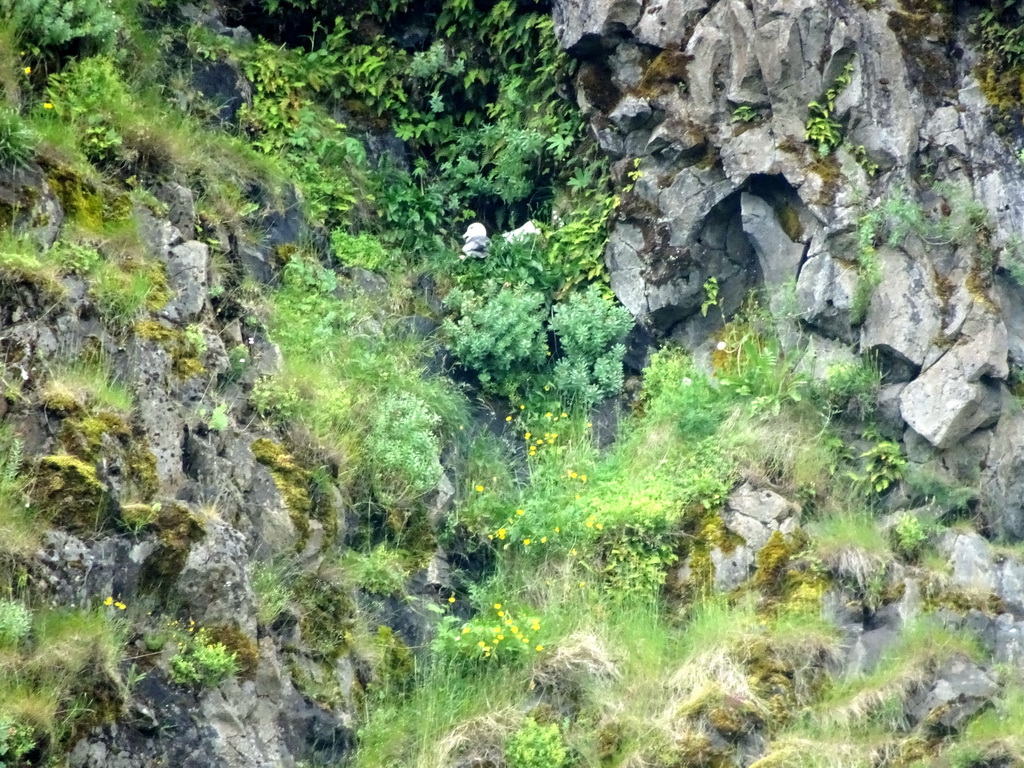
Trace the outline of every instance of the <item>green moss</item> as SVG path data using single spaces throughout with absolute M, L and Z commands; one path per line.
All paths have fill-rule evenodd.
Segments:
M 206 369 L 197 356 L 194 346 L 183 331 L 163 323 L 151 320 L 144 320 L 135 324 L 133 330 L 138 337 L 157 342 L 171 357 L 172 371 L 178 379 L 183 381 L 205 373 Z M 170 299 L 169 291 L 166 296 L 157 299 L 161 307 Z
M 356 606 L 347 588 L 336 571 L 322 570 L 317 573 L 306 573 L 296 581 L 294 593 L 302 614 L 300 624 L 304 640 L 320 658 L 330 661 L 337 659 L 350 648 L 353 635 Z
M 159 485 L 156 469 L 156 458 L 149 449 L 148 442 L 142 434 L 137 434 L 123 418 L 109 411 L 77 413 L 64 419 L 58 437 L 61 447 L 69 453 L 85 461 L 94 463 L 105 458 L 123 467 L 124 490 L 137 500 L 148 501 L 157 492 Z
M 251 448 L 257 461 L 269 470 L 277 488 L 281 493 L 293 523 L 301 535 L 296 547 L 300 552 L 304 547 L 309 535 L 309 521 L 313 506 L 310 490 L 312 479 L 311 473 L 298 465 L 290 454 L 279 444 L 265 438 L 259 438 L 252 443 Z
M 377 651 L 378 661 L 374 671 L 374 679 L 371 684 L 370 691 L 389 697 L 407 692 L 414 682 L 415 660 L 412 652 L 391 627 L 380 625 L 377 631 L 374 643 Z
M 671 50 L 662 50 L 645 69 L 641 80 L 637 88 L 637 93 L 646 98 L 653 98 L 674 87 L 685 86 L 687 75 L 687 66 L 692 57 L 681 51 Z
M 205 533 L 201 522 L 189 511 L 188 507 L 180 503 L 162 504 L 153 527 L 158 531 L 159 547 L 145 562 L 140 575 L 140 592 L 153 594 L 166 590 L 173 586 L 185 565 L 192 544 L 202 539 Z
M 61 204 L 66 215 L 87 230 L 96 231 L 102 229 L 104 222 L 104 198 L 79 175 L 69 168 L 59 167 L 51 170 L 47 176 L 49 185 Z
M 798 551 L 794 543 L 787 540 L 781 532 L 776 530 L 772 534 L 765 546 L 756 554 L 756 568 L 753 580 L 753 586 L 764 595 L 778 597 L 782 594 L 785 588 L 789 563 L 794 554 Z
M 37 464 L 31 490 L 31 500 L 42 515 L 54 525 L 77 534 L 89 535 L 108 529 L 114 521 L 112 514 L 113 504 L 104 486 L 99 480 L 94 466 L 68 453 L 42 457 Z
M 229 652 L 235 653 L 239 669 L 238 676 L 242 679 L 254 679 L 259 661 L 259 649 L 257 643 L 235 623 L 206 627 L 207 635 L 212 643 L 222 643 Z
M 794 242 L 801 242 L 804 236 L 804 229 L 800 219 L 799 213 L 795 206 L 787 203 L 780 206 L 775 212 L 781 226 L 788 238 Z
M 843 178 L 839 161 L 834 153 L 824 157 L 816 154 L 814 159 L 807 167 L 820 178 L 822 182 L 821 192 L 816 202 L 820 205 L 833 205 Z

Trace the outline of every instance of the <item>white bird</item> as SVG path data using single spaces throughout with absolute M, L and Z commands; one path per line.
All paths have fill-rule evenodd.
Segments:
M 468 255 L 477 258 L 484 258 L 488 255 L 490 240 L 487 234 L 485 226 L 480 222 L 470 224 L 463 236 L 464 242 L 461 259 L 465 259 Z

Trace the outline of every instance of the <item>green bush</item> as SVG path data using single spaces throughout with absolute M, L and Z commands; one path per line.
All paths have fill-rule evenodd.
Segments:
M 897 519 L 892 531 L 893 544 L 896 551 L 908 559 L 914 559 L 919 555 L 928 538 L 928 533 L 921 521 L 918 517 L 909 513 L 903 513 Z
M 237 674 L 240 669 L 235 652 L 229 651 L 223 643 L 212 641 L 204 627 L 197 632 L 186 635 L 178 642 L 178 652 L 170 659 L 170 678 L 176 683 L 183 685 L 198 685 L 211 688 L 219 685 L 228 678 Z
M 367 443 L 368 458 L 375 493 L 384 503 L 397 504 L 409 502 L 433 488 L 443 471 L 439 460 L 440 442 L 436 432 L 440 424 L 440 417 L 431 411 L 424 401 L 412 394 L 398 393 L 385 398 L 375 410 Z
M 566 303 L 556 305 L 553 311 L 550 327 L 557 335 L 562 354 L 555 364 L 553 380 L 556 389 L 567 399 L 589 407 L 603 398 L 619 393 L 623 384 L 622 361 L 626 350 L 621 342 L 632 324 L 632 317 L 622 306 L 604 299 L 596 286 L 591 286 L 585 292 L 573 294 Z
M 109 0 L 0 0 L 0 11 L 4 17 L 10 19 L 22 44 L 37 53 L 54 53 L 75 45 L 87 52 L 96 52 L 107 48 L 120 27 L 121 21 Z
M 381 545 L 366 553 L 352 551 L 346 554 L 342 562 L 344 570 L 354 584 L 368 592 L 381 596 L 398 595 L 402 592 L 406 579 L 406 553 Z
M 391 265 L 391 258 L 389 252 L 378 239 L 366 234 L 355 236 L 337 228 L 332 233 L 331 238 L 332 250 L 335 258 L 341 263 L 347 266 L 355 266 L 374 271 L 382 271 Z
M 447 321 L 444 328 L 452 341 L 452 349 L 465 366 L 476 371 L 484 389 L 511 397 L 526 387 L 527 382 L 545 363 L 549 354 L 543 326 L 547 315 L 543 296 L 537 292 L 519 289 L 496 290 L 492 288 L 483 293 L 468 291 L 452 291 L 447 300 L 448 304 L 460 312 L 461 317 L 457 322 Z
M 31 627 L 31 613 L 21 602 L 7 600 L 0 600 L 0 647 L 15 646 L 28 635 Z
M 35 135 L 25 124 L 18 112 L 13 108 L 0 106 L 0 165 L 7 166 L 25 166 L 33 157 L 36 141 Z
M 20 759 L 34 749 L 36 744 L 31 727 L 0 714 L 0 768 L 10 765 L 15 766 L 21 764 Z
M 506 757 L 511 768 L 562 768 L 567 763 L 567 752 L 558 725 L 539 726 L 533 718 L 527 718 L 522 727 L 508 738 L 505 749 Z
M 126 87 L 112 60 L 106 57 L 92 57 L 73 62 L 62 72 L 49 78 L 48 97 L 57 115 L 71 123 L 80 132 L 79 145 L 88 158 L 95 162 L 112 162 L 120 159 L 124 151 L 124 138 L 118 128 L 119 118 L 131 109 L 131 101 Z

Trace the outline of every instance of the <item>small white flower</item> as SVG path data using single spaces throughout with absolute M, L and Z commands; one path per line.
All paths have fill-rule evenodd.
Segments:
M 682 381 L 683 385 L 686 386 L 691 386 L 692 384 L 692 379 L 688 377 L 684 377 Z
M 726 350 L 726 344 L 724 341 L 720 341 L 717 345 L 717 350 L 722 351 Z
M 29 374 L 27 370 L 23 368 L 20 368 L 21 373 L 21 377 L 23 381 L 28 381 L 29 379 Z

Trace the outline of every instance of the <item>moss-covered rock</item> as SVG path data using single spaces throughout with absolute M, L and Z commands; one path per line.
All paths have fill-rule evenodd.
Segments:
M 319 521 L 323 525 L 328 541 L 333 540 L 337 526 L 337 511 L 331 494 L 325 486 L 329 482 L 329 478 L 303 468 L 283 446 L 267 438 L 260 438 L 252 442 L 251 448 L 257 461 L 268 469 L 283 498 L 291 519 L 300 535 L 295 548 L 300 551 L 305 547 L 309 537 L 311 519 Z
M 31 500 L 42 515 L 54 525 L 80 535 L 90 535 L 109 529 L 115 521 L 113 513 L 115 507 L 105 487 L 97 477 L 95 466 L 69 454 L 59 454 L 40 458 L 36 466 L 34 481 L 31 485 Z
M 222 643 L 228 651 L 235 654 L 239 669 L 238 676 L 243 679 L 252 679 L 255 675 L 259 660 L 259 649 L 255 640 L 241 630 L 237 624 L 232 623 L 223 625 L 205 627 L 210 641 L 214 643 Z
M 319 658 L 331 660 L 336 659 L 348 650 L 352 641 L 356 611 L 356 606 L 347 586 L 337 571 L 321 569 L 318 573 L 306 573 L 295 582 L 294 593 L 301 612 L 300 626 L 304 640 Z
M 204 529 L 201 522 L 189 509 L 186 505 L 179 503 L 161 504 L 156 521 L 151 525 L 158 533 L 159 547 L 145 562 L 140 575 L 140 590 L 145 593 L 156 594 L 165 593 L 173 586 L 184 567 L 192 545 L 203 537 Z
M 171 359 L 173 372 L 177 378 L 183 381 L 206 373 L 206 369 L 201 361 L 193 343 L 189 340 L 184 331 L 167 324 L 152 320 L 144 320 L 135 324 L 134 329 L 135 334 L 140 338 L 156 342 L 167 352 Z M 161 305 L 167 301 L 163 300 Z

